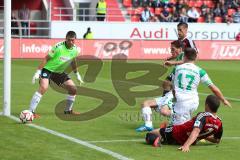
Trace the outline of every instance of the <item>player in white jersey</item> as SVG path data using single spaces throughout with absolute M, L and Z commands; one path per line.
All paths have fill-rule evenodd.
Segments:
M 197 89 L 200 82 L 201 82 L 207 86 L 224 104 L 224 105 L 231 106 L 229 102 L 225 99 L 222 93 L 213 83 L 206 72 L 206 71 L 195 65 L 194 62 L 196 60 L 197 54 L 195 49 L 191 48 L 186 48 L 184 51 L 184 64 L 178 65 L 174 68 L 173 73 L 173 78 L 172 76 L 173 82 L 174 94 L 176 99 L 176 103 L 173 108 L 174 112 L 175 112 L 173 120 L 174 125 L 182 124 L 187 121 L 191 119 L 191 115 L 197 108 L 199 104 L 199 99 Z
M 164 116 L 171 117 L 173 113 L 172 111 L 173 101 L 172 85 L 170 81 L 164 81 L 163 84 L 163 96 L 154 99 L 146 100 L 144 101 L 142 105 L 142 114 L 144 122 L 145 122 L 144 125 L 143 125 L 136 129 L 137 132 L 148 131 L 149 131 L 153 130 L 152 117 L 152 108 L 156 110 L 155 111 L 160 113 L 160 114 Z M 172 121 L 171 118 L 170 118 L 169 122 L 171 125 Z

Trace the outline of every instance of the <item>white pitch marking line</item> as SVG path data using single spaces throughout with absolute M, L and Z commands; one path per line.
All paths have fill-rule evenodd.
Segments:
M 130 142 L 128 141 L 135 142 L 140 142 L 145 140 L 143 139 L 132 139 L 128 140 L 102 140 L 96 141 L 98 140 L 94 141 L 89 141 L 87 142 L 94 143 L 107 143 L 120 142 Z
M 136 139 L 122 140 L 102 140 L 90 141 L 87 142 L 91 143 L 114 143 L 117 142 L 115 143 L 120 142 L 131 142 L 129 141 L 134 142 L 144 142 L 145 141 L 143 137 L 142 139 Z M 222 137 L 222 139 L 231 140 L 240 140 L 240 137 Z
M 26 125 L 37 129 L 48 133 L 62 138 L 68 140 L 72 142 L 77 143 L 86 147 L 96 150 L 100 152 L 102 152 L 111 156 L 117 159 L 122 160 L 131 160 L 133 159 L 124 156 L 118 153 L 114 152 L 110 150 L 105 149 L 101 147 L 96 146 L 96 145 L 91 144 L 88 142 L 72 137 L 56 131 L 48 129 L 44 127 L 34 124 L 26 124 Z M 8 117 L 18 122 L 20 122 L 19 118 L 16 117 L 11 115 L 11 116 Z
M 228 97 L 224 97 L 229 100 L 236 101 L 240 102 L 240 99 L 236 98 Z M 200 93 L 199 91 L 199 95 L 203 95 L 206 96 L 210 94 L 211 93 L 207 94 L 209 93 Z
M 230 139 L 239 140 L 240 138 L 240 137 L 223 137 L 223 139 L 229 139 L 232 140 Z
M 225 97 L 226 99 L 234 101 L 240 102 L 240 99 L 239 98 Z M 144 84 L 134 82 L 120 81 L 118 82 L 121 82 L 131 84 L 137 84 L 142 85 Z M 212 93 L 204 93 L 198 92 L 199 95 L 203 95 L 207 96 L 208 95 Z M 103 78 L 99 77 L 101 78 L 97 78 L 105 81 L 111 81 L 105 78 Z M 118 81 L 117 79 L 116 81 Z

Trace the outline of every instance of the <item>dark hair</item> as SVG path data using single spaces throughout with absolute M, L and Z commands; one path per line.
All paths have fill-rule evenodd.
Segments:
M 220 105 L 220 101 L 219 98 L 214 95 L 208 95 L 206 99 L 205 104 L 207 104 L 209 108 L 212 112 L 216 113 Z
M 76 33 L 73 31 L 68 31 L 66 35 L 66 37 L 75 38 L 76 38 Z
M 184 28 L 188 28 L 188 24 L 185 22 L 182 22 L 178 23 L 177 27 L 183 26 Z
M 155 141 L 158 137 L 158 136 L 154 134 L 149 132 L 148 134 L 147 132 L 145 139 L 147 144 L 153 145 Z
M 192 48 L 186 48 L 184 51 L 184 58 L 185 56 L 188 60 L 192 61 L 196 60 L 197 54 L 196 50 Z
M 175 40 L 177 41 L 173 41 L 172 40 L 171 45 L 173 45 L 177 48 L 182 48 L 182 42 L 179 40 Z

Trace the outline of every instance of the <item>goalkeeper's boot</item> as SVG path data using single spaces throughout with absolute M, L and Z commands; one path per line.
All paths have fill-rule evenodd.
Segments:
M 143 125 L 144 126 L 141 126 L 135 130 L 138 132 L 151 131 L 155 128 L 151 127 L 150 127 Z
M 64 114 L 69 114 L 76 115 L 80 115 L 80 112 L 72 111 L 74 110 L 70 110 L 68 111 L 64 111 Z

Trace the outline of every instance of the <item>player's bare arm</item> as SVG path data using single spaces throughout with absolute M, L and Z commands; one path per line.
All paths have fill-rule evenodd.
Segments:
M 183 152 L 189 152 L 190 150 L 190 146 L 196 141 L 199 134 L 201 130 L 199 129 L 201 128 L 195 127 L 192 131 L 188 139 L 187 140 L 184 144 L 184 145 L 179 148 L 179 150 L 181 150 Z
M 184 63 L 181 59 L 181 61 L 166 61 L 165 60 L 164 65 L 168 66 L 179 65 L 183 64 Z
M 177 56 L 175 55 L 170 57 L 169 57 L 164 61 L 170 61 L 176 59 Z
M 222 101 L 225 106 L 231 107 L 231 103 L 227 100 L 225 99 L 222 93 L 218 87 L 214 85 L 210 85 L 208 86 L 213 93 Z

